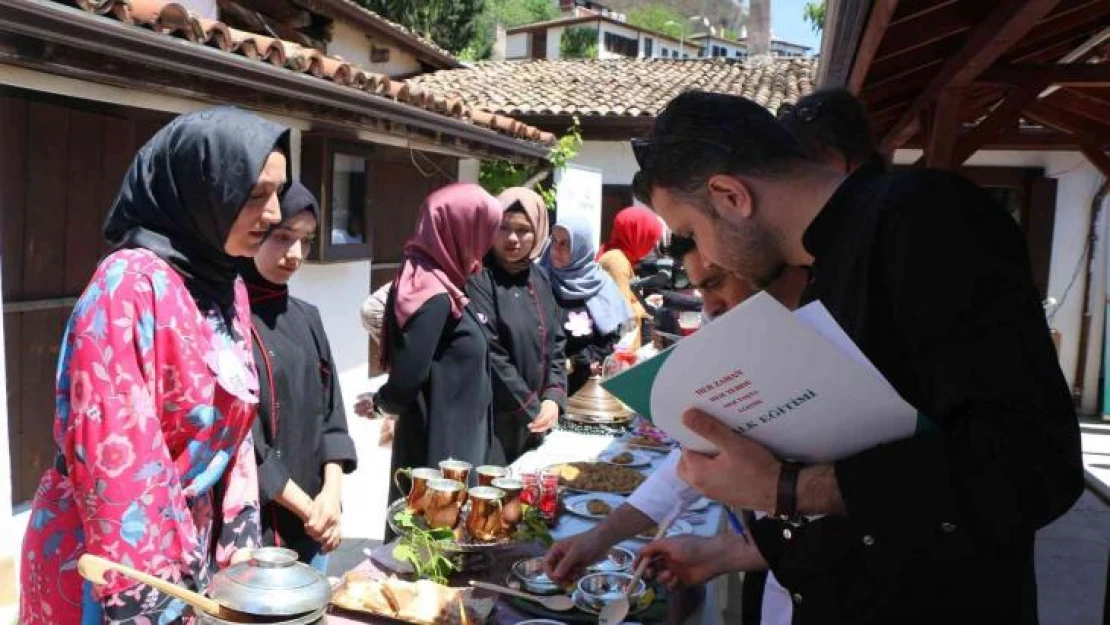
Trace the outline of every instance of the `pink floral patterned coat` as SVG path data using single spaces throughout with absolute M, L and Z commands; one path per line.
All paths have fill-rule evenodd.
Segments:
M 245 288 L 237 284 L 235 334 L 231 334 L 220 316 L 200 312 L 179 273 L 148 250 L 122 250 L 104 258 L 75 308 L 64 335 L 58 366 L 54 434 L 59 456 L 40 482 L 23 547 L 21 579 L 21 623 L 60 625 L 109 622 L 144 624 L 192 621 L 182 603 L 111 573 L 105 586 L 94 586 L 79 577 L 75 564 L 82 553 L 93 553 L 191 587 L 204 589 L 215 566 L 224 566 L 236 548 L 258 545 L 258 504 L 256 468 L 249 432 L 256 414 L 258 385 L 249 347 L 250 317 Z

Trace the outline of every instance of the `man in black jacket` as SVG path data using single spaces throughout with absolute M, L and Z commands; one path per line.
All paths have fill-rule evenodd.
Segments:
M 786 266 L 807 266 L 812 277 L 802 303 L 818 299 L 897 390 L 920 411 L 918 433 L 912 438 L 879 446 L 830 464 L 804 466 L 779 458 L 700 411 L 688 411 L 683 421 L 722 451 L 714 457 L 684 451 L 678 475 L 711 498 L 769 514 L 752 527 L 754 542 L 728 535 L 661 541 L 644 551 L 661 562 L 663 581 L 696 584 L 722 572 L 770 569 L 792 595 L 794 624 L 824 623 L 1035 623 L 1037 619 L 1033 555 L 1034 532 L 1069 509 L 1083 486 L 1077 421 L 1033 284 L 1025 244 L 1016 225 L 985 191 L 954 174 L 926 169 L 887 174 L 879 164 L 867 164 L 849 175 L 807 158 L 796 139 L 759 105 L 741 97 L 694 92 L 678 96 L 657 119 L 651 139 L 633 142 L 640 170 L 635 184 L 677 235 L 694 236 L 704 259 L 759 284 L 769 284 Z

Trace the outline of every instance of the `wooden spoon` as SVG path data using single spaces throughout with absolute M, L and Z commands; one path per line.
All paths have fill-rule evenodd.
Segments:
M 643 558 L 637 566 L 631 581 L 627 586 L 621 598 L 606 605 L 599 614 L 599 625 L 620 625 L 628 615 L 630 608 L 629 595 L 638 584 L 647 568 L 648 558 Z M 657 541 L 664 537 L 669 528 L 682 512 L 683 508 L 679 506 L 667 516 L 659 526 L 653 541 Z
M 106 584 L 105 572 L 113 570 L 129 578 L 154 588 L 164 594 L 182 601 L 207 614 L 223 620 L 247 623 L 256 622 L 255 616 L 231 609 L 208 597 L 173 583 L 101 557 L 86 553 L 79 558 L 78 569 L 81 576 L 95 584 Z
M 529 601 L 537 603 L 550 610 L 559 612 L 566 611 L 574 608 L 574 603 L 571 597 L 565 595 L 545 596 L 534 595 L 505 587 L 473 580 L 469 583 L 473 587 L 501 594 L 513 596 Z

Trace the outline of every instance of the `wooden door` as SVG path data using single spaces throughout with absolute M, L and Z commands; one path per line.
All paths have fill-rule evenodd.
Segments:
M 62 334 L 73 305 L 107 248 L 101 233 L 102 224 L 135 152 L 169 116 L 144 114 L 129 115 L 127 109 L 100 107 L 87 102 L 5 88 L 0 91 L 0 230 L 2 234 L 4 325 L 9 441 L 13 474 L 13 504 L 31 500 L 44 469 L 54 460 L 55 448 L 53 437 L 55 372 Z

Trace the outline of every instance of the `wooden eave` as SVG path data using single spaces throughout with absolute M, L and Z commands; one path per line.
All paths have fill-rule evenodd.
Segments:
M 843 86 L 858 94 L 866 104 L 885 152 L 912 145 L 925 149 L 924 163 L 945 168 L 957 167 L 980 148 L 1005 145 L 1010 149 L 1070 149 L 1103 150 L 1110 145 L 1110 12 L 1110 0 L 874 0 L 859 2 L 830 0 L 819 88 Z

